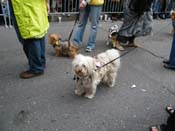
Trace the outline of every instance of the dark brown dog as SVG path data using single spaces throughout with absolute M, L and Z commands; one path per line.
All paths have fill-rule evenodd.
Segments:
M 72 58 L 74 58 L 77 53 L 79 49 L 79 47 L 75 46 L 72 42 L 66 41 L 61 41 L 61 35 L 57 34 L 59 35 L 55 34 L 50 34 L 48 40 L 49 40 L 49 44 L 50 44 L 54 47 L 56 55 L 57 56 L 66 56 Z

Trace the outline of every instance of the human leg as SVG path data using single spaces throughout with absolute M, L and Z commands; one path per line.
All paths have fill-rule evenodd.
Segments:
M 164 68 L 175 70 L 175 34 L 174 32 L 173 38 L 172 45 L 169 58 L 169 63 L 168 64 L 164 64 Z
M 91 26 L 90 30 L 89 37 L 87 45 L 87 48 L 91 48 L 91 49 L 95 48 L 95 42 L 97 34 L 98 27 L 100 14 L 102 9 L 102 6 L 90 6 L 90 12 Z
M 175 123 L 174 125 L 175 121 L 175 112 L 172 113 L 174 114 L 172 114 L 168 117 L 167 122 L 166 131 L 174 131 L 175 129 Z
M 174 33 L 172 45 L 169 59 L 170 61 L 170 66 L 171 66 L 175 68 L 175 33 Z
M 159 0 L 153 0 L 153 4 L 152 8 L 153 12 L 153 18 L 156 19 L 158 18 L 158 13 L 160 9 L 160 7 L 158 1 Z
M 74 45 L 79 46 L 82 42 L 84 34 L 84 33 L 88 19 L 89 15 L 89 10 L 90 10 L 88 6 L 83 9 L 82 10 L 80 14 L 80 21 L 78 26 L 74 34 L 74 38 L 73 41 Z
M 43 42 L 43 39 L 45 38 L 40 38 L 42 39 L 32 39 L 28 41 L 32 43 L 28 43 L 27 47 L 28 45 L 29 57 L 29 64 L 30 68 L 29 70 L 36 73 L 44 72 L 44 67 L 43 62 L 45 65 L 45 42 Z
M 45 68 L 46 64 L 45 50 L 45 37 L 41 38 L 40 46 L 41 48 L 41 62 L 43 67 Z
M 36 76 L 41 75 L 44 73 L 45 61 L 45 44 L 44 37 L 40 39 L 30 39 L 24 40 L 24 48 L 26 48 L 28 52 L 28 56 L 29 68 L 28 70 L 21 73 L 20 76 L 22 78 L 26 79 L 31 78 Z

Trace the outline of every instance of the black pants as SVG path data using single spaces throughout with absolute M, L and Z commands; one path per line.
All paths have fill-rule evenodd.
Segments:
M 173 114 L 168 117 L 167 124 L 165 130 L 166 131 L 175 131 L 175 111 Z

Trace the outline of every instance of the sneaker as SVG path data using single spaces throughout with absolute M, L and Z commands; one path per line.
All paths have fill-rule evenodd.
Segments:
M 25 79 L 33 78 L 34 77 L 39 76 L 44 74 L 44 72 L 36 73 L 34 73 L 30 71 L 25 71 L 21 73 L 20 74 L 20 78 Z
M 87 47 L 85 51 L 87 52 L 91 52 L 92 50 L 92 48 L 88 47 Z

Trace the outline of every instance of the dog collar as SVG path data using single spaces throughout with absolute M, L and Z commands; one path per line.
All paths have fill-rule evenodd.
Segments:
M 86 78 L 90 78 L 91 80 L 92 76 L 90 75 L 83 77 L 81 77 L 74 75 L 73 80 L 80 81 L 78 80 L 82 80 Z
M 59 45 L 59 41 L 56 41 L 56 45 L 58 46 Z
M 53 45 L 54 49 L 57 45 L 58 47 L 60 44 L 61 39 L 60 39 L 56 41 L 55 45 Z

